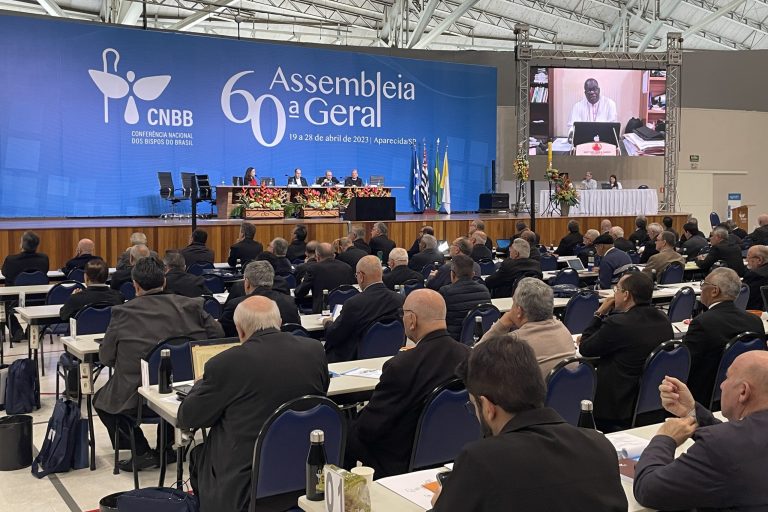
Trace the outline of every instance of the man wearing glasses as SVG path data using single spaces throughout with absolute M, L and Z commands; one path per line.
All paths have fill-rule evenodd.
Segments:
M 657 279 L 666 268 L 673 263 L 677 263 L 684 267 L 686 263 L 685 257 L 679 254 L 675 250 L 675 236 L 672 232 L 665 231 L 656 237 L 654 244 L 657 252 L 648 259 L 646 265 L 643 269 L 643 272 L 651 276 L 655 275 Z
M 691 354 L 691 366 L 687 383 L 696 402 L 709 406 L 718 366 L 725 346 L 734 337 L 744 332 L 754 332 L 764 336 L 766 331 L 760 318 L 735 306 L 733 301 L 739 295 L 741 283 L 738 276 L 734 270 L 722 267 L 713 269 L 701 283 L 700 302 L 709 309 L 693 319 L 683 339 Z

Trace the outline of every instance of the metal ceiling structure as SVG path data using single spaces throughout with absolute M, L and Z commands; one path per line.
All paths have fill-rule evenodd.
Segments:
M 627 52 L 666 51 L 667 33 L 682 33 L 686 49 L 743 50 L 768 48 L 768 0 L 293 0 L 148 0 L 141 2 L 126 0 L 0 0 L 0 9 L 99 22 L 255 39 L 345 45 L 444 50 L 496 50 L 513 51 L 515 42 L 514 28 L 517 23 L 529 26 L 530 45 L 535 49 Z

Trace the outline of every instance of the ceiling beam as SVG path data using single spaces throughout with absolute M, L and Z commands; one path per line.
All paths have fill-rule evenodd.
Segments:
M 459 20 L 468 10 L 478 2 L 478 0 L 464 0 L 450 15 L 443 19 L 443 21 L 435 27 L 423 38 L 412 47 L 415 49 L 422 49 L 444 32 L 455 22 Z
M 240 0 L 217 0 L 217 1 L 209 5 L 204 9 L 183 19 L 169 27 L 170 30 L 184 31 L 188 30 L 203 21 L 212 14 L 217 13 L 224 9 L 226 7 L 238 2 Z
M 416 27 L 415 28 L 409 43 L 408 48 L 412 48 L 421 38 L 424 32 L 424 31 L 432 17 L 439 1 L 440 0 L 429 0 L 422 12 Z
M 120 7 L 121 7 L 119 16 L 118 23 L 131 26 L 136 25 L 143 11 L 143 6 L 141 2 L 136 1 L 122 0 Z
M 50 16 L 61 17 L 68 17 L 55 1 L 56 0 L 36 0 L 45 10 Z

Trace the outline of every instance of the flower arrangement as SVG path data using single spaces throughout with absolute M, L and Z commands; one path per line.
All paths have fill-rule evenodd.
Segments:
M 555 183 L 555 192 L 554 196 L 557 202 L 561 204 L 565 204 L 569 206 L 576 206 L 579 202 L 579 194 L 568 177 L 558 176 L 558 180 Z
M 550 166 L 548 166 L 545 172 L 547 180 L 556 184 L 559 182 L 560 178 L 559 172 L 557 169 L 553 168 Z
M 521 182 L 526 182 L 529 178 L 529 162 L 524 152 L 522 145 L 519 145 L 517 155 L 513 163 L 514 170 L 516 179 Z
M 349 201 L 346 195 L 337 188 L 328 188 L 322 189 L 308 188 L 295 196 L 295 202 L 301 207 L 306 209 L 325 210 L 337 209 L 342 205 L 346 205 Z
M 233 209 L 230 215 L 233 218 L 239 218 L 246 217 L 246 210 L 267 210 L 271 211 L 284 210 L 285 205 L 289 202 L 289 196 L 287 191 L 283 189 L 272 187 L 268 187 L 263 185 L 257 188 L 243 188 L 240 193 L 238 203 Z
M 348 199 L 347 204 L 352 197 L 389 197 L 391 194 L 391 189 L 388 189 L 380 187 L 368 186 L 360 187 L 347 189 L 346 194 L 345 194 Z

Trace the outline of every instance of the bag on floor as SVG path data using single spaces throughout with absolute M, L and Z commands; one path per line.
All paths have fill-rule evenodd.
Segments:
M 3 410 L 5 407 L 6 385 L 8 373 L 8 365 L 2 364 L 0 367 L 0 410 Z
M 60 355 L 58 363 L 65 377 L 65 397 L 72 399 L 77 399 L 80 391 L 79 370 L 80 361 L 69 353 L 65 352 Z
M 73 468 L 75 441 L 80 430 L 81 416 L 80 410 L 76 403 L 68 400 L 58 400 L 55 405 L 53 413 L 48 423 L 45 440 L 39 453 L 32 463 L 31 471 L 34 477 L 41 478 L 55 472 L 66 472 Z
M 8 370 L 8 374 L 6 384 L 5 408 L 8 415 L 20 414 L 26 414 L 31 412 L 36 408 L 40 409 L 40 398 L 39 383 L 37 379 L 37 368 L 35 362 L 30 359 L 19 359 L 11 364 Z
M 199 503 L 197 497 L 176 489 L 153 487 L 149 488 L 138 489 L 127 492 L 118 497 L 117 502 L 117 506 L 118 512 L 199 512 Z

